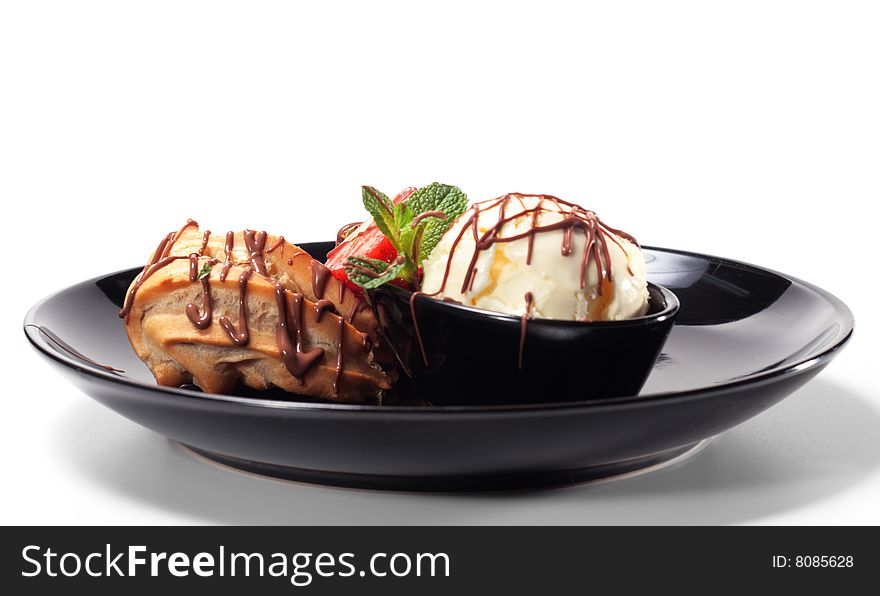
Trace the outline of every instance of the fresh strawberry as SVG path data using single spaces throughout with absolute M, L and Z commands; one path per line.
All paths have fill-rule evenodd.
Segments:
M 326 265 L 333 276 L 342 281 L 356 294 L 361 295 L 362 289 L 347 278 L 344 268 L 349 257 L 366 257 L 380 260 L 391 263 L 396 259 L 398 252 L 386 237 L 371 220 L 365 230 L 356 235 L 352 235 L 347 238 L 327 255 Z M 399 204 L 407 200 L 411 194 L 418 189 L 409 187 L 399 193 L 393 200 L 393 204 Z

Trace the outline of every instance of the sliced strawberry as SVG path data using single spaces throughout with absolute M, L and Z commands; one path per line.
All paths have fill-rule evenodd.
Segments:
M 407 200 L 412 194 L 419 189 L 415 187 L 407 187 L 400 192 L 392 201 L 395 205 L 403 202 Z
M 380 260 L 391 263 L 397 256 L 397 251 L 391 243 L 371 220 L 369 225 L 360 233 L 348 237 L 328 254 L 326 264 L 332 275 L 346 284 L 351 290 L 360 295 L 361 289 L 347 278 L 344 268 L 348 258 L 352 256 L 366 257 Z M 400 192 L 393 200 L 394 205 L 400 203 L 408 199 L 411 194 L 418 189 L 410 187 Z

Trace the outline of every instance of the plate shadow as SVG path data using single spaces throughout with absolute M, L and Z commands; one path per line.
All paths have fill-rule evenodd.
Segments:
M 746 523 L 822 500 L 847 489 L 875 471 L 880 463 L 880 416 L 866 398 L 820 377 L 765 413 L 718 437 L 697 456 L 676 466 L 639 477 L 600 484 L 531 491 L 449 494 L 395 493 L 333 488 L 273 480 L 236 472 L 196 458 L 171 441 L 122 418 L 94 402 L 82 400 L 71 406 L 56 430 L 54 449 L 65 463 L 95 483 L 121 496 L 209 523 L 252 524 L 556 524 L 721 524 Z

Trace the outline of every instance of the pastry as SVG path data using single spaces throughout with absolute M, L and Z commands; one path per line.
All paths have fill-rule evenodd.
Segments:
M 239 382 L 259 390 L 278 387 L 289 392 L 347 402 L 374 400 L 393 385 L 394 371 L 389 357 L 384 356 L 376 320 L 361 298 L 346 289 L 345 284 L 333 277 L 325 266 L 282 237 L 249 230 L 219 234 L 203 231 L 191 219 L 180 230 L 165 235 L 140 275 L 132 282 L 120 313 L 134 350 L 150 369 L 160 385 L 175 386 L 192 382 L 208 393 L 229 393 Z

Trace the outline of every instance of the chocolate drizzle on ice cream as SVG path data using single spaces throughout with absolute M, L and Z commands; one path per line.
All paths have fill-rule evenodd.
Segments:
M 510 193 L 491 200 L 474 204 L 462 214 L 446 234 L 444 251 L 426 261 L 422 291 L 413 294 L 409 302 L 414 330 L 426 367 L 428 363 L 416 314 L 416 300 L 421 296 L 457 299 L 466 305 L 493 310 L 484 302 L 498 304 L 499 278 L 505 270 L 506 296 L 505 310 L 497 309 L 510 315 L 522 313 L 517 368 L 521 369 L 529 319 L 568 316 L 548 315 L 545 309 L 548 291 L 540 292 L 543 286 L 524 284 L 510 275 L 511 267 L 524 274 L 535 267 L 542 267 L 531 275 L 557 277 L 563 273 L 547 270 L 548 262 L 561 263 L 568 259 L 577 259 L 575 268 L 569 269 L 571 282 L 565 282 L 564 291 L 576 296 L 570 300 L 577 314 L 572 319 L 586 322 L 613 317 L 638 316 L 609 310 L 620 283 L 615 283 L 616 274 L 636 279 L 630 252 L 637 255 L 639 245 L 635 238 L 604 223 L 593 211 L 551 195 Z M 559 236 L 558 253 L 564 261 L 553 261 L 546 242 L 536 240 L 553 233 Z M 501 246 L 523 242 L 522 248 L 501 250 Z M 516 296 L 522 296 L 524 307 L 517 308 Z M 637 300 L 646 300 L 646 290 L 644 296 L 637 296 Z M 536 284 L 546 277 L 535 277 Z

